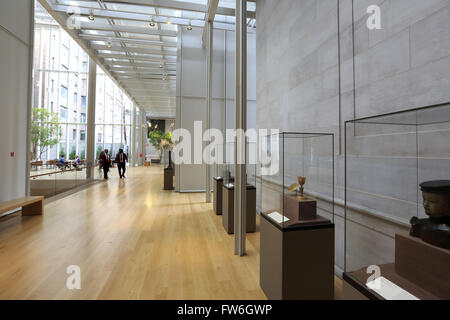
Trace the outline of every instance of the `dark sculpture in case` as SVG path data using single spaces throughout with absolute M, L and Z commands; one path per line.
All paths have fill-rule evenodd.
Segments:
M 420 184 L 423 195 L 423 202 L 425 211 L 429 218 L 421 219 L 414 217 L 410 220 L 411 226 L 410 235 L 412 236 L 421 238 L 424 242 L 446 249 L 450 249 L 450 180 L 440 180 L 438 181 L 431 181 Z

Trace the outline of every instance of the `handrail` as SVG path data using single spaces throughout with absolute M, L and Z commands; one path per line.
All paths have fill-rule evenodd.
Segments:
M 90 165 L 86 165 L 82 167 L 72 169 L 62 170 L 50 172 L 45 173 L 36 175 L 30 175 L 30 179 L 37 178 L 43 176 L 49 176 L 53 175 L 66 173 L 68 172 L 79 171 L 85 169 L 91 168 L 95 168 L 101 166 L 98 164 L 93 165 L 95 166 Z

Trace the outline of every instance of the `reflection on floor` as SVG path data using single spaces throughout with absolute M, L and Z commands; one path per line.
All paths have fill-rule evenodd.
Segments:
M 0 219 L 0 299 L 266 299 L 259 285 L 259 232 L 247 236 L 247 256 L 241 258 L 233 255 L 233 237 L 224 232 L 220 218 L 212 213 L 212 204 L 204 204 L 204 194 L 182 194 L 162 191 L 163 178 L 161 166 L 128 169 L 126 180 L 119 180 L 115 171 L 111 172 L 112 180 L 91 186 L 84 190 L 62 199 L 46 204 L 44 217 L 22 217 L 18 214 Z M 81 290 L 67 290 L 66 283 L 69 276 L 66 271 L 70 265 L 79 266 L 81 271 Z

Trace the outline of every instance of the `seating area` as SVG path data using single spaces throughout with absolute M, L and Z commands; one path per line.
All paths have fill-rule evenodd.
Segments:
M 8 201 L 2 202 L 0 204 L 0 215 L 20 208 L 22 212 L 22 216 L 43 215 L 44 196 L 27 196 L 27 197 L 23 197 Z
M 81 160 L 81 164 L 79 164 L 74 160 L 70 160 L 66 161 L 63 163 L 60 162 L 56 159 L 52 160 L 40 161 L 31 161 L 30 163 L 32 172 L 33 171 L 39 171 L 43 169 L 51 169 L 56 167 L 57 168 L 61 170 L 65 170 L 73 168 L 73 169 L 77 169 L 81 166 L 85 166 L 87 161 L 85 159 Z

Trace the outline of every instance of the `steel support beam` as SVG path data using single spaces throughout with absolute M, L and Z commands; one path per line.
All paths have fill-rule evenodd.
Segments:
M 212 89 L 212 79 L 213 47 L 213 27 L 212 22 L 208 22 L 206 28 L 207 26 L 207 39 L 206 70 L 207 70 L 206 79 L 207 90 L 206 95 L 206 123 L 205 130 L 209 132 L 211 125 Z M 211 169 L 209 155 L 207 155 L 206 172 L 206 203 L 211 203 Z M 211 143 L 209 134 L 207 137 L 207 144 Z
M 94 170 L 93 166 L 95 163 L 95 125 L 96 103 L 96 76 L 97 66 L 94 60 L 90 58 L 89 61 L 88 91 L 88 105 L 87 128 L 87 137 L 86 156 L 87 162 L 91 167 L 86 170 L 86 178 L 91 181 L 94 177 Z
M 235 76 L 235 96 L 236 112 L 235 116 L 236 130 L 235 157 L 235 199 L 234 208 L 235 254 L 241 256 L 245 255 L 246 247 L 246 154 L 245 135 L 247 120 L 247 35 L 246 16 L 247 0 L 236 0 L 236 41 Z
M 134 103 L 133 102 L 132 117 L 131 137 L 130 150 L 129 154 L 131 154 L 129 163 L 131 168 L 135 166 L 136 158 L 136 104 Z
M 203 30 L 202 39 L 202 44 L 204 48 L 206 48 L 208 39 L 207 38 L 207 34 L 208 26 L 210 22 L 214 22 L 215 16 L 218 8 L 219 0 L 208 0 L 208 11 L 205 15 L 205 22 Z

